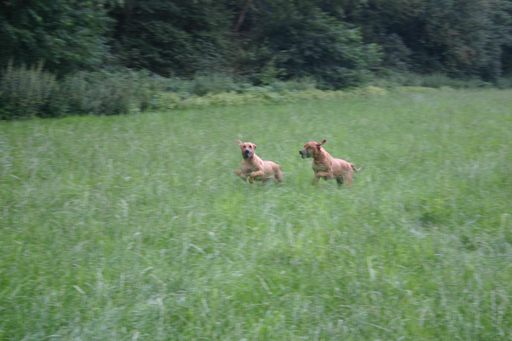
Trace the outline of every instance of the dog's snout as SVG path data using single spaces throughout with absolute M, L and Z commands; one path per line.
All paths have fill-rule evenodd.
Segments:
M 299 152 L 300 155 L 303 155 L 303 151 L 301 149 Z

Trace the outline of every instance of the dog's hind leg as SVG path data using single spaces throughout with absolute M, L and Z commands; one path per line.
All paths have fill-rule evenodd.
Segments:
M 283 176 L 280 166 L 277 167 L 279 167 L 278 170 L 275 175 L 274 178 L 275 183 L 278 185 L 283 182 Z
M 346 180 L 348 187 L 351 187 L 353 179 L 353 172 L 345 171 L 343 176 L 344 180 Z
M 344 180 L 343 176 L 338 176 L 336 179 L 338 185 L 341 186 L 343 185 L 344 181 Z

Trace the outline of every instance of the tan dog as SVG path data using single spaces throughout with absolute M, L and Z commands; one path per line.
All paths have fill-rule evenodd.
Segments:
M 276 184 L 280 184 L 283 178 L 281 170 L 279 165 L 271 161 L 263 161 L 256 155 L 254 151 L 257 147 L 254 143 L 248 142 L 243 143 L 239 140 L 238 143 L 242 151 L 243 159 L 241 165 L 241 170 L 238 169 L 234 171 L 236 175 L 240 176 L 245 182 L 249 176 L 249 183 L 253 183 L 256 180 L 261 180 L 263 186 L 267 180 L 272 179 Z
M 312 167 L 315 174 L 313 180 L 314 185 L 318 182 L 321 177 L 325 180 L 336 179 L 339 186 L 341 186 L 345 180 L 350 187 L 353 179 L 353 171 L 360 171 L 362 167 L 358 169 L 356 169 L 355 165 L 344 160 L 334 158 L 326 151 L 321 146 L 327 142 L 324 139 L 321 143 L 313 142 L 308 142 L 300 152 L 299 152 L 303 159 L 313 157 Z

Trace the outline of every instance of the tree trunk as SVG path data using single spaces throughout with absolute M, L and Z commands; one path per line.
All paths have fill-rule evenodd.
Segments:
M 249 6 L 251 0 L 245 0 L 243 7 L 239 15 L 235 26 L 233 30 L 233 36 L 237 34 L 243 22 Z

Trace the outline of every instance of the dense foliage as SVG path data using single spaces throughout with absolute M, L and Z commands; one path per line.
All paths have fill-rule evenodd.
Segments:
M 223 1 L 198 1 L 180 0 L 174 1 L 162 0 L 140 1 L 129 0 L 122 6 L 115 6 L 111 12 L 112 17 L 116 19 L 116 24 L 112 32 L 113 39 L 112 43 L 116 56 L 123 65 L 133 68 L 142 68 L 149 69 L 164 75 L 175 74 L 184 75 L 207 69 L 218 69 L 226 64 L 226 55 L 229 50 L 228 38 L 232 21 L 232 13 L 228 11 Z
M 108 56 L 107 34 L 108 24 L 113 21 L 107 14 L 105 6 L 105 0 L 91 0 L 87 1 L 73 0 L 34 0 L 30 1 L 13 0 L 0 2 L 0 64 L 4 69 L 11 59 L 18 64 L 24 63 L 32 66 L 43 60 L 47 69 L 61 73 L 67 73 L 86 68 L 99 68 Z
M 221 89 L 237 91 L 253 86 L 268 86 L 280 81 L 307 79 L 318 88 L 335 90 L 364 86 L 376 76 L 396 79 L 414 73 L 437 79 L 446 77 L 484 85 L 493 83 L 502 87 L 512 73 L 512 0 L 286 0 L 274 1 L 252 0 L 145 0 L 70 0 L 9 0 L 0 2 L 0 106 L 3 118 L 23 116 L 59 116 L 72 111 L 101 113 L 102 104 L 91 109 L 88 100 L 68 103 L 77 96 L 65 95 L 67 87 L 80 97 L 94 96 L 95 89 L 103 88 L 109 95 L 101 97 L 107 102 L 127 103 L 120 98 L 132 98 L 132 93 L 139 92 L 137 84 L 127 85 L 129 81 L 138 81 L 132 71 L 137 70 L 160 76 L 194 80 L 196 85 L 190 93 L 201 95 Z M 53 84 L 41 98 L 40 85 L 51 79 Z M 126 112 L 130 106 L 123 104 L 104 114 Z M 83 71 L 103 77 L 83 77 Z M 34 89 L 35 94 L 19 95 L 26 92 Z M 30 75 L 36 75 L 37 81 L 30 81 Z
M 306 15 L 296 11 L 290 11 L 277 16 L 261 27 L 253 41 L 257 49 L 256 55 L 262 66 L 268 66 L 269 63 L 277 69 L 276 76 L 283 78 L 298 77 L 311 77 L 317 79 L 322 86 L 336 89 L 357 86 L 366 82 L 370 77 L 370 69 L 376 66 L 379 60 L 378 46 L 364 44 L 361 35 L 357 29 L 347 26 L 319 11 Z
M 384 53 L 382 67 L 426 73 L 442 72 L 459 77 L 477 77 L 487 80 L 497 80 L 510 66 L 512 39 L 512 0 L 297 0 L 272 2 L 253 0 L 218 0 L 177 1 L 157 0 L 137 1 L 93 0 L 87 1 L 12 0 L 0 2 L 0 64 L 4 69 L 10 59 L 19 64 L 33 65 L 44 59 L 46 69 L 64 73 L 107 65 L 149 69 L 165 76 L 174 75 L 190 76 L 197 72 L 226 71 L 242 74 L 258 75 L 267 70 L 272 59 L 277 69 L 282 68 L 285 73 L 275 71 L 274 76 L 294 77 L 311 74 L 335 87 L 353 85 L 352 76 L 341 82 L 337 79 L 342 75 L 372 69 L 375 59 L 375 49 L 367 47 L 373 43 L 380 45 Z M 362 37 L 352 27 L 361 29 Z
M 443 72 L 452 76 L 465 78 L 476 77 L 489 81 L 494 81 L 504 73 L 510 65 L 512 38 L 512 1 L 507 0 L 353 0 L 338 1 L 343 4 L 342 18 L 362 28 L 366 41 L 378 43 L 384 47 L 389 65 L 405 64 L 408 69 L 422 73 Z

